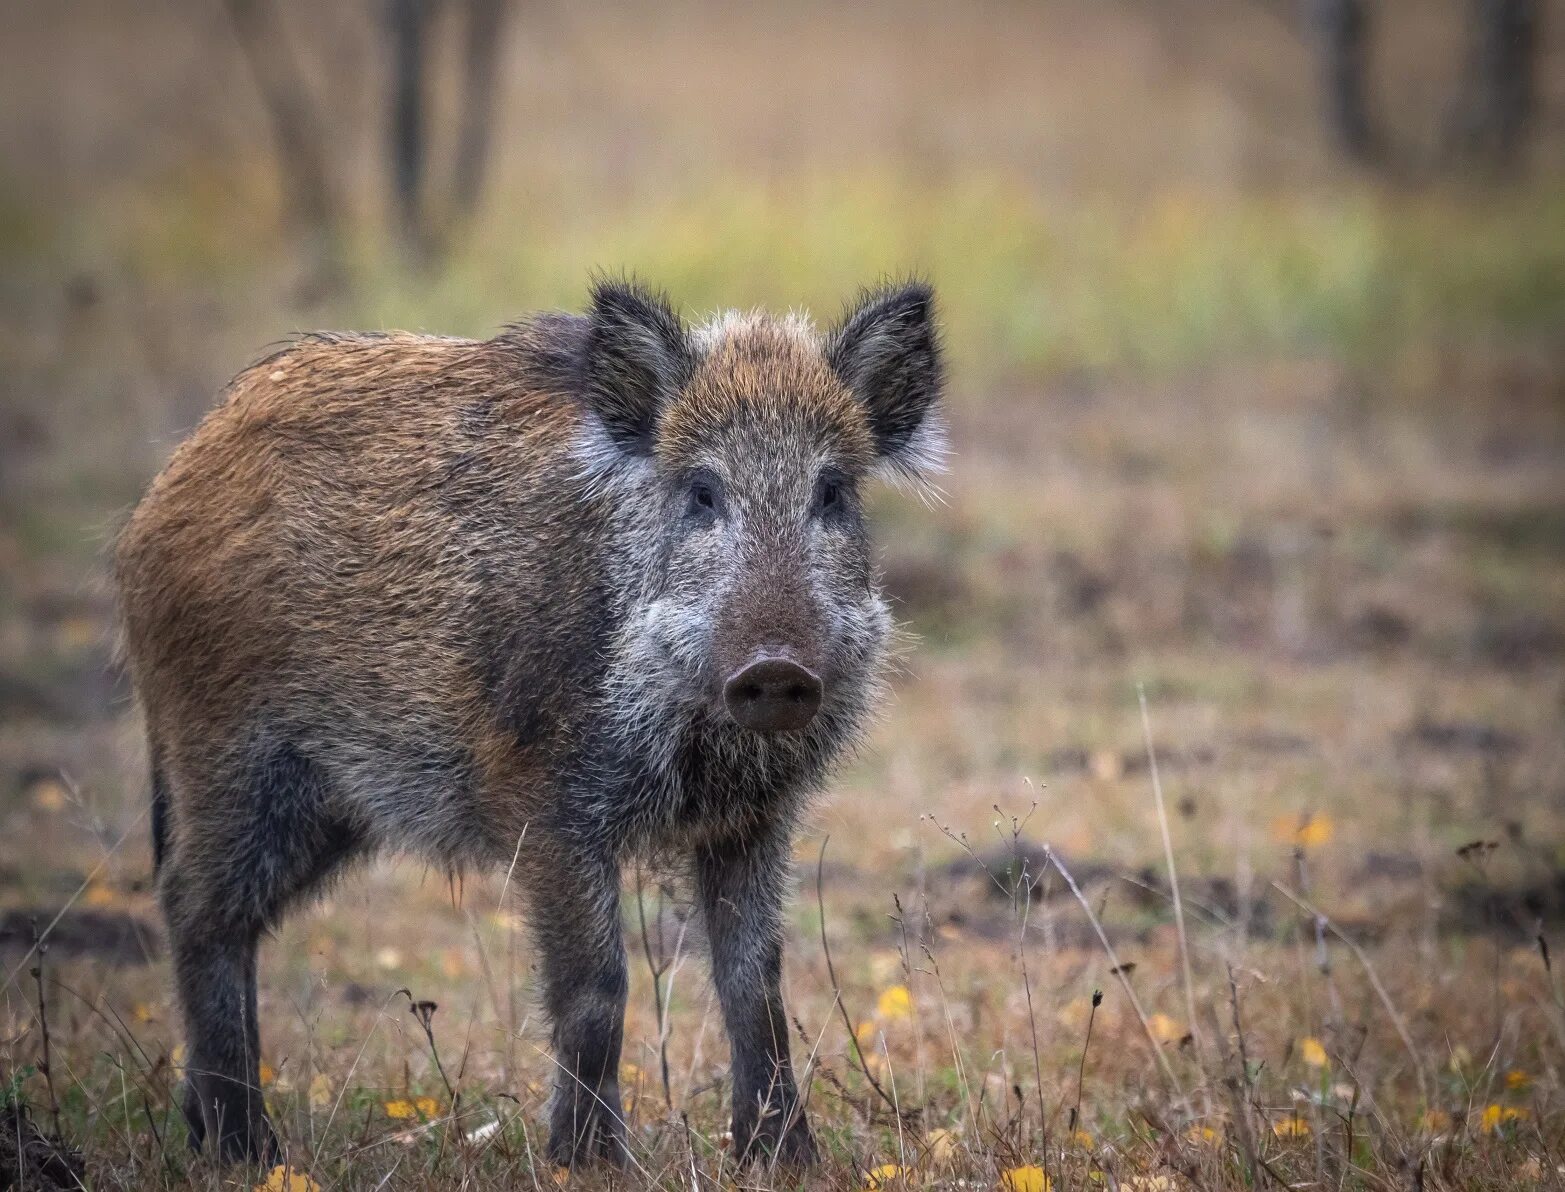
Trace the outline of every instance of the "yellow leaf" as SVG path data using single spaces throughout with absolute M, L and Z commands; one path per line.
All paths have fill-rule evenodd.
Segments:
M 934 1128 L 927 1133 L 924 1140 L 928 1150 L 928 1158 L 933 1162 L 940 1164 L 950 1163 L 955 1156 L 958 1138 L 953 1131 L 943 1128 Z
M 1294 1116 L 1282 1119 L 1273 1124 L 1273 1133 L 1279 1137 L 1299 1137 L 1308 1135 L 1311 1131 L 1310 1125 L 1301 1118 Z
M 1282 816 L 1273 821 L 1272 828 L 1273 837 L 1281 842 L 1290 843 L 1305 848 L 1321 847 L 1334 837 L 1334 825 L 1329 817 L 1307 813 L 1301 816 Z
M 1094 1145 L 1094 1140 L 1092 1135 L 1088 1132 L 1079 1129 L 1072 1133 L 1072 1139 L 1077 1145 L 1086 1149 L 1091 1149 Z
M 308 1099 L 311 1106 L 316 1109 L 324 1109 L 332 1104 L 334 1097 L 334 1090 L 330 1078 L 324 1073 L 317 1073 L 311 1080 L 308 1091 Z
M 1153 1036 L 1161 1043 L 1170 1043 L 1177 1042 L 1183 1039 L 1187 1033 L 1185 1027 L 1168 1016 L 1161 1013 L 1153 1013 L 1148 1020 L 1148 1026 Z
M 411 1099 L 396 1099 L 385 1102 L 383 1107 L 388 1117 L 396 1119 L 408 1119 L 416 1117 L 427 1119 L 437 1116 L 440 1109 L 439 1103 L 432 1097 L 425 1096 Z
M 1529 1115 L 1526 1110 L 1492 1103 L 1483 1110 L 1480 1121 L 1480 1128 L 1485 1133 L 1494 1133 L 1499 1131 L 1505 1124 L 1526 1119 Z
M 1221 1134 L 1216 1130 L 1208 1126 L 1196 1124 L 1189 1127 L 1186 1133 L 1186 1138 L 1193 1143 L 1212 1146 L 1218 1145 L 1221 1141 Z
M 125 900 L 120 893 L 107 883 L 93 880 L 88 886 L 80 900 L 84 906 L 92 908 L 108 908 L 123 904 Z
M 31 786 L 30 797 L 33 806 L 38 810 L 52 813 L 62 810 L 68 803 L 68 791 L 58 780 L 45 778 L 36 782 Z
M 1001 1175 L 1001 1184 L 1006 1192 L 1051 1192 L 1052 1182 L 1042 1169 L 1036 1165 L 1025 1165 L 1006 1170 Z
M 1522 1090 L 1528 1088 L 1532 1082 L 1528 1073 L 1519 1069 L 1510 1069 L 1505 1076 L 1506 1087 L 1513 1090 Z
M 294 1171 L 287 1167 L 280 1165 L 271 1169 L 264 1183 L 252 1186 L 259 1192 L 320 1192 L 320 1185 L 306 1173 Z
M 865 1189 L 882 1189 L 905 1174 L 903 1168 L 895 1164 L 885 1164 L 866 1172 L 864 1184 Z
M 187 1056 L 187 1050 L 184 1044 L 177 1044 L 170 1054 L 170 1062 L 176 1078 L 184 1079 L 184 1068 Z
M 63 619 L 56 627 L 57 639 L 64 648 L 71 650 L 80 650 L 92 645 L 102 638 L 104 631 L 102 625 L 95 619 L 83 616 L 74 616 Z
M 258 1075 L 260 1085 L 264 1088 L 273 1085 L 277 1078 L 277 1071 L 272 1065 L 263 1060 L 259 1065 Z
M 912 1000 L 910 992 L 905 986 L 895 985 L 886 989 L 880 996 L 877 1003 L 877 1014 L 881 1019 L 894 1020 L 909 1018 L 912 1012 Z
M 634 1063 L 624 1062 L 621 1066 L 621 1080 L 624 1084 L 633 1086 L 638 1085 L 642 1077 L 642 1070 Z
M 1114 782 L 1123 777 L 1124 765 L 1121 756 L 1113 750 L 1095 750 L 1089 758 L 1089 767 L 1093 777 L 1102 782 Z
M 1443 1110 L 1437 1109 L 1431 1109 L 1422 1114 L 1421 1125 L 1424 1130 L 1435 1133 L 1447 1130 L 1452 1126 L 1452 1119 L 1450 1114 Z
M 156 1016 L 155 1012 L 151 1006 L 145 1003 L 136 1003 L 132 1009 L 132 1015 L 139 1023 L 149 1023 L 153 1021 Z
M 861 1048 L 869 1048 L 873 1044 L 877 1029 L 875 1024 L 871 1021 L 866 1020 L 858 1025 L 855 1031 L 855 1036 Z
M 1327 1053 L 1319 1040 L 1313 1037 L 1306 1037 L 1299 1040 L 1299 1050 L 1302 1060 L 1307 1066 L 1318 1069 L 1326 1067 L 1328 1063 Z

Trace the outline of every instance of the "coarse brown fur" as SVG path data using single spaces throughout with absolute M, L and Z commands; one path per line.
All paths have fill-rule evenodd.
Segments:
M 307 336 L 244 372 L 158 477 L 121 534 L 116 555 L 125 647 L 150 742 L 159 885 L 189 1041 L 187 1115 L 195 1144 L 212 1135 L 223 1157 L 259 1156 L 276 1147 L 257 1089 L 256 942 L 259 932 L 353 859 L 386 847 L 413 851 L 445 866 L 510 862 L 529 897 L 559 1069 L 549 1151 L 558 1161 L 626 1157 L 616 1078 L 626 976 L 618 916 L 618 867 L 627 856 L 652 850 L 687 859 L 703 909 L 735 1064 L 734 1132 L 739 1149 L 804 1162 L 814 1151 L 793 1084 L 780 994 L 781 910 L 790 833 L 803 801 L 857 734 L 873 700 L 886 631 L 856 487 L 871 471 L 918 472 L 938 437 L 939 364 L 927 289 L 913 285 L 870 296 L 824 340 L 802 321 L 733 315 L 690 333 L 662 300 L 630 285 L 602 283 L 586 316 L 542 315 L 483 342 L 399 334 Z M 736 703 L 760 694 L 809 706 Z M 760 690 L 779 673 L 806 685 Z

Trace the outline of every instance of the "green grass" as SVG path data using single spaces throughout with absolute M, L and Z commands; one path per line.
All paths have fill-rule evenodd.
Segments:
M 653 201 L 619 204 L 537 192 L 493 194 L 485 218 L 436 278 L 410 278 L 374 221 L 354 225 L 349 253 L 355 285 L 328 313 L 347 323 L 481 335 L 531 309 L 580 306 L 589 270 L 627 271 L 666 287 L 692 314 L 735 305 L 802 306 L 828 318 L 855 287 L 880 277 L 917 272 L 938 284 L 954 359 L 965 377 L 1124 370 L 1159 375 L 1236 359 L 1316 354 L 1372 362 L 1447 335 L 1538 337 L 1565 322 L 1565 193 L 1552 186 L 1409 196 L 1359 186 L 1277 196 L 1170 191 L 1055 206 L 1003 174 L 926 185 L 888 171 L 764 183 L 734 176 Z M 252 171 L 174 175 L 156 194 L 108 211 L 87 211 L 62 237 L 132 261 L 137 271 L 175 283 L 236 287 L 286 252 L 287 240 Z M 245 190 L 252 218 L 236 227 L 232 194 Z

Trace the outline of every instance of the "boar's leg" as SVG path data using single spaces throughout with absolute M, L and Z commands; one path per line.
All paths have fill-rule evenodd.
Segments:
M 219 778 L 187 776 L 169 786 L 160 772 L 153 782 L 165 801 L 164 853 L 158 879 L 187 1041 L 185 1108 L 192 1148 L 211 1140 L 220 1162 L 273 1159 L 278 1150 L 259 1086 L 260 1043 L 257 1007 L 257 948 L 261 932 L 276 922 L 286 907 L 320 884 L 364 846 L 359 829 L 333 809 L 327 782 L 317 766 L 291 746 L 272 744 L 257 748 L 238 769 Z
M 812 1164 L 817 1156 L 792 1072 L 787 1019 L 780 991 L 784 896 L 791 882 L 787 833 L 778 825 L 757 834 L 698 847 L 695 858 L 698 895 L 710 940 L 713 975 L 731 1044 L 733 1071 L 732 1133 L 735 1153 L 743 1160 L 765 1154 L 786 1165 Z
M 529 881 L 532 923 L 541 956 L 545 1006 L 553 1025 L 552 1042 L 555 1065 L 555 1085 L 550 1112 L 549 1159 L 570 1166 L 600 1158 L 621 1167 L 628 1162 L 622 1101 L 618 1080 L 628 982 L 620 914 L 619 871 L 613 857 L 588 855 L 564 846 L 547 847 Z
M 275 1155 L 277 1143 L 266 1115 L 259 1083 L 259 1041 L 256 982 L 259 923 L 225 923 L 211 919 L 186 876 L 166 867 L 161 885 L 179 999 L 184 1011 L 186 1042 L 184 1110 L 192 1149 L 200 1149 L 208 1138 L 214 1139 L 219 1162 L 267 1161 Z

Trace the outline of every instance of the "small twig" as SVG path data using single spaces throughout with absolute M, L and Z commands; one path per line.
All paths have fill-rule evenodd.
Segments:
M 408 989 L 398 991 L 408 996 L 410 1003 L 410 1013 L 419 1021 L 427 1040 L 435 1065 L 450 1098 L 453 1116 L 457 1111 L 459 1095 L 447 1075 L 440 1057 L 432 1028 L 432 1018 L 438 1007 L 438 1003 L 428 1000 L 415 1000 Z
M 830 837 L 823 838 L 817 864 L 816 887 L 822 946 L 835 1003 L 840 1013 L 862 1073 L 876 1094 L 892 1112 L 900 1117 L 900 1112 L 895 1100 L 887 1093 L 872 1073 L 867 1063 L 850 1016 L 846 1008 L 830 951 L 827 935 L 823 891 L 823 876 L 824 858 Z
M 1138 1018 L 1164 1078 L 1181 1100 L 1187 1100 L 1187 1096 L 1152 1029 L 1150 1022 L 1127 977 L 1126 972 L 1091 906 L 1073 877 L 1050 846 L 1043 845 L 1050 862 L 1061 875 L 1074 896 L 1087 914 L 1091 926 L 1110 961 L 1111 969 Z
M 1169 878 L 1189 1027 L 1198 1051 L 1202 1051 L 1202 1040 L 1198 1023 L 1183 906 L 1157 759 L 1152 737 L 1148 707 L 1143 684 L 1137 683 L 1137 692 L 1145 746 L 1147 753 L 1155 804 Z
M 55 1136 L 60 1136 L 60 1107 L 54 1084 L 51 1057 L 51 1039 L 47 1011 L 44 977 L 44 965 L 48 947 L 39 934 L 35 918 L 30 923 L 34 941 L 33 946 L 38 956 L 38 964 L 30 970 L 36 984 L 38 1003 L 38 1015 L 41 1031 L 41 1056 L 39 1067 L 44 1076 L 49 1097 Z
M 1310 914 L 1350 950 L 1363 968 L 1367 977 L 1380 1000 L 1413 1063 L 1423 1101 L 1428 1104 L 1428 1091 L 1424 1064 L 1407 1028 L 1368 957 L 1359 946 L 1325 915 L 1306 900 L 1296 895 L 1276 881 L 1273 886 L 1300 909 Z
M 1075 1102 L 1070 1112 L 1068 1133 L 1075 1134 L 1080 1120 L 1080 1111 L 1083 1098 L 1084 1073 L 1096 1012 L 1103 999 L 1102 991 L 1095 989 L 1092 994 L 1090 1010 L 1078 1072 L 1078 1086 Z
M 645 911 L 642 870 L 638 864 L 636 868 L 636 899 L 641 941 L 652 983 L 656 1018 L 658 1026 L 658 1047 L 662 1085 L 667 1107 L 672 1113 L 673 1107 L 667 1044 L 668 1040 L 667 1012 L 664 1002 L 662 981 L 668 966 L 667 960 L 661 957 L 661 946 L 655 959 Z M 659 915 L 663 908 L 660 899 Z

